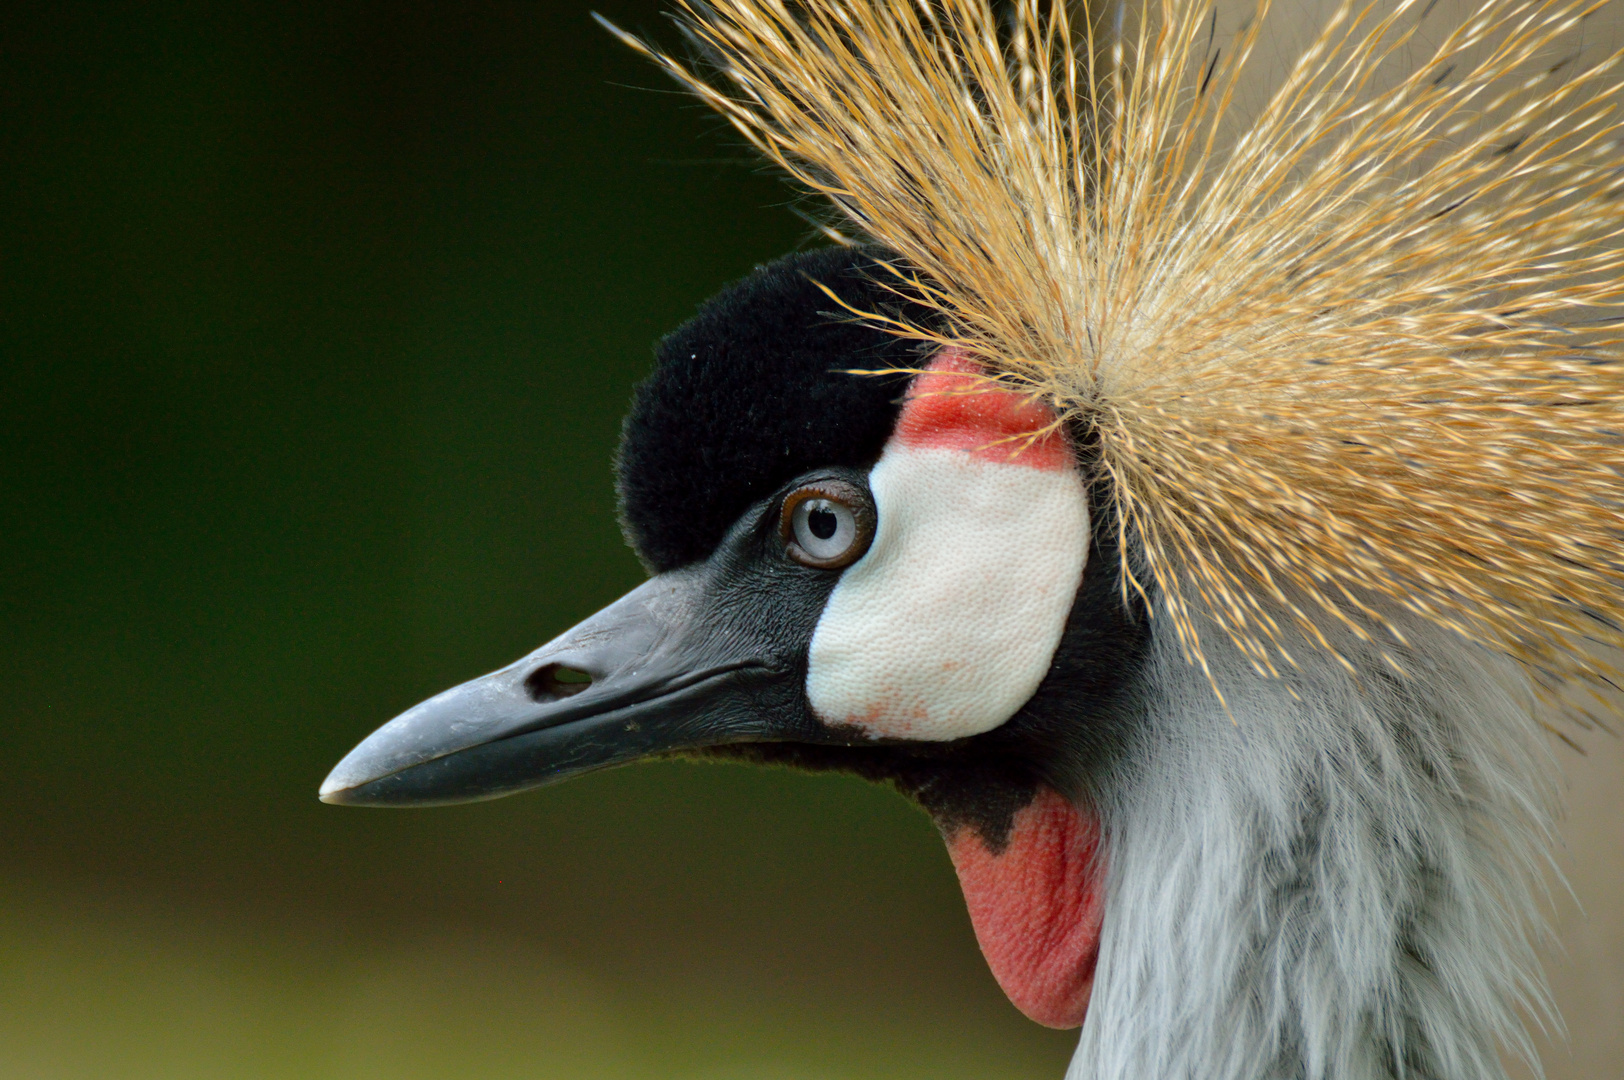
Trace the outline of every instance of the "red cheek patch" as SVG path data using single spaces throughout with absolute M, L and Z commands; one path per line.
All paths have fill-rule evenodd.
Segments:
M 892 439 L 909 446 L 962 450 L 979 459 L 1048 470 L 1065 469 L 1074 459 L 1063 433 L 1055 424 L 1055 413 L 1044 403 L 1013 390 L 990 389 L 982 369 L 960 351 L 944 350 L 915 378 Z
M 995 854 L 973 829 L 962 826 L 946 839 L 958 875 L 979 944 L 993 974 L 1008 997 L 1030 1019 L 1052 1028 L 1072 1028 L 1082 1025 L 1090 998 L 1102 924 L 1104 863 L 1100 823 L 1052 790 L 1044 788 L 1030 805 L 1017 812 L 1006 847 Z

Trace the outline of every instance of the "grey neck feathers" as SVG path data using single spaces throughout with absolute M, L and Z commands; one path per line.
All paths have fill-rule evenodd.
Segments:
M 1501 1080 L 1500 1046 L 1529 1055 L 1518 1007 L 1549 1017 L 1548 1001 L 1532 948 L 1555 798 L 1551 756 L 1534 716 L 1528 686 L 1512 665 L 1429 625 L 1405 626 L 1411 648 L 1396 651 L 1407 674 L 1400 676 L 1356 640 L 1338 643 L 1359 674 L 1318 656 L 1280 678 L 1263 678 L 1211 628 L 1202 642 L 1231 709 L 1226 715 L 1202 672 L 1181 658 L 1166 616 L 1157 616 L 1140 734 L 1099 793 L 1110 844 L 1106 915 L 1092 1003 L 1067 1080 Z

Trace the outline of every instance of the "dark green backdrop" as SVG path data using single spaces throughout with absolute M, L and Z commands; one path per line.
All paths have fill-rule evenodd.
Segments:
M 620 412 L 657 336 L 754 263 L 811 241 L 789 192 L 713 120 L 590 23 L 584 4 L 7 5 L 0 17 L 0 607 L 0 1077 L 384 1076 L 973 1077 L 1059 1076 L 1073 1036 L 1038 1030 L 1006 1004 L 981 965 L 945 855 L 926 820 L 892 794 L 849 781 L 717 766 L 644 765 L 477 807 L 399 813 L 322 807 L 313 795 L 325 772 L 360 736 L 423 696 L 516 658 L 641 579 L 614 523 L 609 462 Z M 674 41 L 652 4 L 610 0 L 600 11 Z

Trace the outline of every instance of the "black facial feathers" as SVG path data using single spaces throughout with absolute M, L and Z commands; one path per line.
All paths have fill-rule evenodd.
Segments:
M 922 346 L 861 323 L 812 283 L 820 282 L 856 310 L 885 312 L 929 325 L 929 313 L 886 290 L 897 281 L 868 250 L 835 248 L 792 255 L 761 267 L 705 303 L 696 316 L 658 344 L 655 371 L 636 390 L 624 427 L 616 465 L 622 524 L 628 540 L 651 570 L 664 571 L 707 558 L 740 513 L 790 479 L 815 467 L 863 467 L 877 459 L 894 426 L 907 376 L 852 376 L 844 370 L 919 366 Z

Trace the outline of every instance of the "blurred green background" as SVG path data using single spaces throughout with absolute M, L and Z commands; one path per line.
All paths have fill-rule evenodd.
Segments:
M 1031 1026 L 1006 1003 L 982 965 L 945 855 L 927 820 L 893 794 L 848 780 L 724 766 L 649 764 L 482 806 L 411 812 L 326 808 L 313 795 L 326 770 L 361 736 L 417 699 L 518 657 L 641 580 L 615 526 L 609 463 L 619 416 L 657 336 L 754 263 L 813 241 L 787 190 L 711 118 L 593 25 L 583 4 L 8 4 L 0 15 L 0 568 L 0 763 L 0 1077 L 592 1077 L 771 1078 L 1060 1076 L 1074 1036 Z M 651 1 L 593 0 L 614 21 L 675 40 Z

